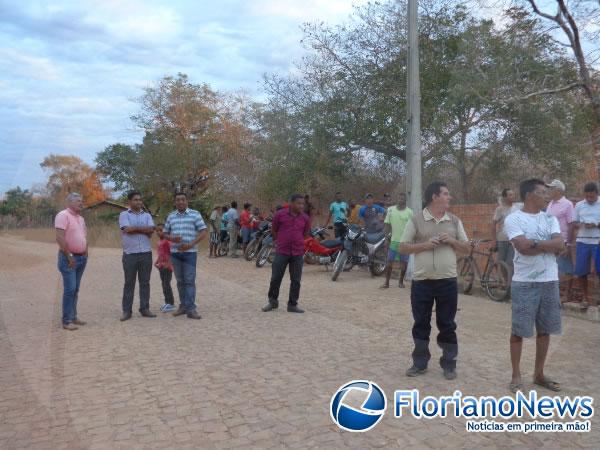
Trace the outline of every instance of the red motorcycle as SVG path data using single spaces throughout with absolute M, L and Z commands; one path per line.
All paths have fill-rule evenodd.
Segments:
M 318 237 L 323 238 L 326 231 L 324 228 L 318 228 L 311 231 L 311 235 L 304 240 L 304 259 L 307 264 L 315 264 L 324 265 L 327 267 L 335 262 L 339 252 L 343 249 L 343 243 L 341 239 L 323 240 L 319 240 Z

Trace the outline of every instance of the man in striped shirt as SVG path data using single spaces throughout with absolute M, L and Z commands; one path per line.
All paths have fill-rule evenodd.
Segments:
M 170 213 L 166 220 L 163 230 L 166 238 L 171 242 L 171 259 L 177 283 L 180 301 L 179 309 L 172 315 L 177 316 L 185 314 L 192 319 L 198 319 L 202 317 L 197 313 L 195 304 L 196 288 L 195 280 L 196 278 L 197 244 L 206 237 L 206 225 L 201 215 L 198 211 L 188 208 L 187 194 L 183 192 L 178 192 L 174 195 L 176 210 Z

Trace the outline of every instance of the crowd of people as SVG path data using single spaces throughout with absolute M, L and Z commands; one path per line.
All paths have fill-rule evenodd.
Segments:
M 568 277 L 566 299 L 570 300 L 573 280 L 577 280 L 583 291 L 585 306 L 594 301 L 589 295 L 586 281 L 593 263 L 600 275 L 600 206 L 597 183 L 587 183 L 584 188 L 584 199 L 575 205 L 565 197 L 565 185 L 559 179 L 547 184 L 537 178 L 520 183 L 519 192 L 521 202 L 517 202 L 515 190 L 504 188 L 491 223 L 491 228 L 498 259 L 510 265 L 512 272 L 512 328 L 510 338 L 510 353 L 513 372 L 509 386 L 512 393 L 522 389 L 520 365 L 523 338 L 536 337 L 534 383 L 553 391 L 561 390 L 559 383 L 546 376 L 543 372 L 551 334 L 561 333 L 559 275 Z M 444 182 L 433 182 L 424 191 L 424 209 L 414 212 L 408 207 L 405 193 L 400 193 L 394 205 L 388 193 L 381 202 L 375 202 L 372 194 L 365 195 L 363 204 L 344 201 L 342 193 L 336 192 L 324 226 L 332 225 L 336 237 L 342 237 L 350 224 L 359 224 L 369 233 L 386 233 L 388 267 L 382 289 L 389 289 L 394 263 L 400 263 L 399 287 L 403 288 L 410 254 L 412 258 L 411 304 L 413 319 L 413 362 L 406 375 L 412 377 L 425 374 L 431 356 L 429 348 L 432 315 L 435 307 L 438 346 L 442 349 L 440 364 L 446 379 L 455 379 L 458 348 L 455 319 L 458 299 L 457 253 L 469 253 L 472 245 L 460 218 L 450 212 L 451 194 Z M 150 309 L 150 281 L 153 264 L 159 272 L 165 302 L 160 311 L 199 320 L 196 303 L 196 275 L 198 244 L 209 235 L 209 258 L 218 257 L 218 247 L 229 239 L 229 257 L 237 258 L 239 234 L 243 252 L 264 217 L 247 202 L 239 214 L 237 202 L 213 209 L 206 224 L 200 212 L 189 207 L 186 192 L 177 192 L 174 196 L 175 210 L 168 215 L 164 223 L 155 224 L 151 215 L 144 209 L 141 192 L 128 192 L 128 209 L 119 215 L 123 251 L 122 262 L 124 277 L 121 322 L 132 318 L 136 278 L 139 286 L 139 313 L 146 318 L 157 317 Z M 315 208 L 308 195 L 296 194 L 271 213 L 271 231 L 275 244 L 275 253 L 264 313 L 278 309 L 280 286 L 289 267 L 290 287 L 287 312 L 304 313 L 298 308 L 305 249 L 303 240 L 310 234 Z M 81 214 L 83 203 L 80 195 L 73 193 L 67 197 L 67 208 L 59 213 L 55 218 L 56 238 L 59 246 L 58 268 L 64 280 L 62 327 L 72 331 L 86 324 L 77 315 L 78 292 L 87 261 L 88 251 L 85 222 Z M 157 259 L 153 262 L 151 238 L 155 232 L 159 237 Z M 176 279 L 179 302 L 177 308 L 171 285 L 172 274 Z

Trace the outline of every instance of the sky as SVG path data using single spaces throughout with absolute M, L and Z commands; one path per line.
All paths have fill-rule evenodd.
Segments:
M 259 99 L 261 95 L 261 81 L 264 73 L 287 73 L 293 69 L 293 62 L 302 56 L 300 25 L 305 22 L 323 21 L 332 24 L 345 22 L 355 5 L 364 4 L 367 0 L 170 0 L 24 1 L 0 0 L 0 194 L 17 185 L 28 188 L 45 181 L 46 176 L 38 164 L 50 153 L 77 155 L 91 164 L 97 152 L 114 143 L 133 143 L 141 141 L 142 133 L 135 129 L 129 117 L 138 110 L 134 99 L 142 94 L 142 90 L 166 75 L 187 74 L 193 83 L 207 83 L 216 90 L 233 91 L 242 89 Z

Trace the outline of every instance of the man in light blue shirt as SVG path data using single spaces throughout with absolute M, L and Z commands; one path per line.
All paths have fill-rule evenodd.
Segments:
M 335 200 L 330 205 L 328 218 L 325 224 L 326 228 L 333 217 L 334 233 L 336 238 L 342 237 L 344 234 L 346 229 L 347 215 L 349 212 L 348 206 L 346 202 L 342 200 L 342 196 L 341 192 L 335 192 Z
M 151 215 L 142 209 L 143 204 L 141 194 L 136 191 L 131 191 L 128 195 L 129 210 L 121 212 L 119 219 L 119 227 L 121 232 L 123 251 L 122 261 L 124 273 L 124 284 L 122 302 L 122 313 L 121 322 L 131 319 L 136 277 L 139 281 L 140 312 L 143 317 L 157 317 L 150 310 L 149 300 L 150 296 L 150 280 L 152 269 L 152 255 L 150 238 L 154 231 L 154 225 Z
M 186 314 L 188 318 L 195 319 L 201 318 L 196 309 L 195 299 L 196 295 L 196 278 L 197 244 L 207 236 L 207 227 L 201 215 L 198 211 L 188 208 L 187 194 L 179 192 L 174 195 L 176 210 L 170 213 L 167 218 L 163 229 L 165 236 L 171 243 L 171 258 L 179 292 L 180 304 L 178 310 L 172 314 L 178 316 Z

